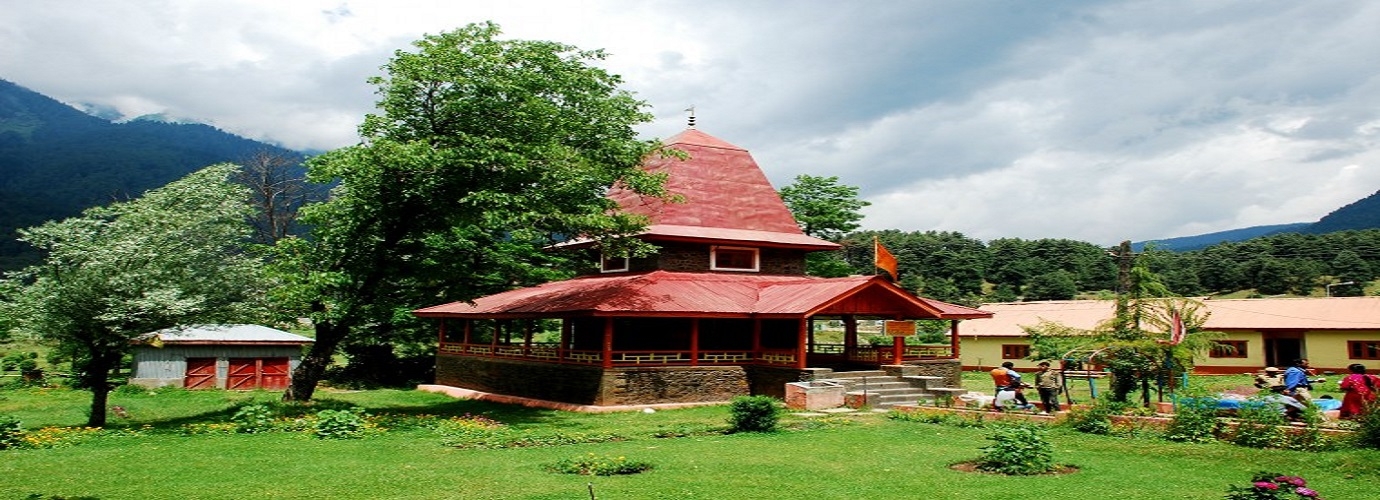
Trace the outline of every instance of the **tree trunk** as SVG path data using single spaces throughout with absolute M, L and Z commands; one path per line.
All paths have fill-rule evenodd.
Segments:
M 314 392 L 326 369 L 330 364 L 337 348 L 348 332 L 348 327 L 340 326 L 333 322 L 323 322 L 315 325 L 316 338 L 310 349 L 293 372 L 291 383 L 283 396 L 284 401 L 306 402 L 312 399 Z
M 89 416 L 86 426 L 90 427 L 103 428 L 107 421 L 107 406 L 110 389 L 109 380 L 109 366 L 101 360 L 101 356 L 94 356 L 92 363 L 87 366 L 87 385 L 93 393 Z

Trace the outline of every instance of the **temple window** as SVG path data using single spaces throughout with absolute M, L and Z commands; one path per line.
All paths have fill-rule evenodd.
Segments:
M 629 259 L 626 257 L 614 257 L 602 256 L 601 261 L 601 272 L 605 273 L 620 272 L 624 272 L 629 270 Z
M 741 247 L 713 246 L 711 250 L 710 268 L 713 270 L 757 272 L 760 266 L 758 249 L 754 248 Z

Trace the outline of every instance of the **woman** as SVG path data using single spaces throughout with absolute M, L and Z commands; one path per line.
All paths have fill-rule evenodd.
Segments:
M 1339 384 L 1339 389 L 1345 393 L 1340 411 L 1340 417 L 1344 419 L 1354 418 L 1361 415 L 1365 411 L 1366 406 L 1374 402 L 1377 396 L 1377 390 L 1380 386 L 1380 377 L 1366 374 L 1366 368 L 1358 363 L 1349 365 L 1348 368 L 1351 373 L 1342 379 Z

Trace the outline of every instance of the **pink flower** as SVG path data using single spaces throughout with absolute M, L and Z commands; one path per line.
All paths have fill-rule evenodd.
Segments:
M 1298 487 L 1303 487 L 1307 485 L 1303 478 L 1295 476 L 1280 476 L 1275 478 L 1275 481 L 1292 485 Z
M 1256 482 L 1253 485 L 1257 488 L 1269 490 L 1278 490 L 1278 485 L 1272 482 L 1264 481 Z
M 1295 493 L 1300 496 L 1314 498 L 1318 497 L 1318 493 L 1314 490 L 1313 490 L 1301 486 L 1295 489 Z

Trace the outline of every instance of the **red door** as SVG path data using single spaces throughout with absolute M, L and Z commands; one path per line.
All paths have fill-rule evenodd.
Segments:
M 268 390 L 283 390 L 288 387 L 289 375 L 289 360 L 285 357 L 280 358 L 263 358 L 261 368 L 261 381 L 260 388 Z
M 186 370 L 184 378 L 184 387 L 188 389 L 204 389 L 215 388 L 216 362 L 216 358 L 186 358 Z
M 280 390 L 288 387 L 289 373 L 288 357 L 280 358 L 230 358 L 227 379 L 227 390 L 250 390 L 257 389 Z
M 230 358 L 227 376 L 227 390 L 252 390 L 259 386 L 259 358 Z

